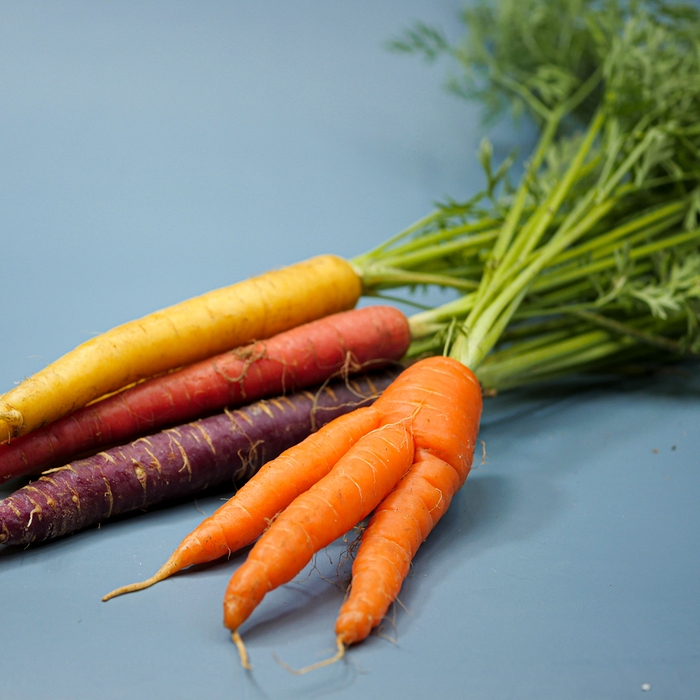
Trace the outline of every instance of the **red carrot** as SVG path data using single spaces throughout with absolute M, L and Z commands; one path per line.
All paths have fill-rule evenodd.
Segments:
M 46 474 L 0 502 L 0 544 L 25 544 L 61 536 L 103 521 L 110 517 L 151 506 L 178 497 L 195 495 L 204 489 L 231 480 L 241 483 L 249 478 L 266 462 L 292 446 L 329 421 L 372 402 L 396 375 L 396 370 L 384 370 L 372 374 L 333 383 L 315 394 L 305 391 L 275 399 L 263 400 L 238 410 L 223 413 L 137 440 L 129 445 L 109 450 Z
M 61 465 L 81 454 L 89 454 L 107 446 L 122 444 L 166 426 L 180 424 L 231 406 L 319 384 L 343 370 L 355 371 L 400 359 L 407 350 L 410 340 L 406 318 L 400 311 L 388 306 L 372 307 L 336 314 L 280 334 L 270 339 L 252 344 L 143 383 L 95 403 L 40 429 L 0 446 L 0 483 L 8 479 Z

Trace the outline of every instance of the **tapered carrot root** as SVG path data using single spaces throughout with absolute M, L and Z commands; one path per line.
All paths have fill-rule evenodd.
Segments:
M 185 538 L 168 560 L 154 576 L 142 582 L 121 587 L 105 596 L 103 600 L 148 587 L 189 566 L 208 562 L 231 553 L 255 541 L 269 525 L 273 518 L 299 495 L 327 474 L 340 458 L 366 433 L 379 426 L 380 415 L 371 407 L 366 407 L 336 419 L 310 436 L 303 442 L 288 449 L 277 458 L 269 462 L 226 503 Z
M 378 507 L 363 535 L 353 563 L 350 593 L 340 610 L 335 629 L 338 639 L 346 646 L 363 640 L 383 619 L 390 605 L 397 597 L 417 550 L 449 506 L 462 481 L 461 477 L 452 466 L 430 453 L 420 450 L 416 453 L 416 461 L 406 476 Z
M 142 435 L 151 434 L 164 426 L 181 424 L 225 408 L 323 383 L 333 374 L 366 368 L 401 359 L 408 348 L 410 337 L 406 317 L 394 307 L 373 306 L 332 315 L 276 335 L 268 340 L 254 343 L 145 382 L 95 403 L 0 447 L 0 481 L 66 464 L 77 455 L 132 441 Z
M 354 307 L 361 293 L 361 281 L 348 263 L 336 256 L 321 256 L 198 297 L 118 327 L 83 344 L 0 397 L 0 442 L 32 431 L 107 394 L 135 382 L 212 356 L 256 339 L 263 339 L 315 319 Z
M 224 625 L 235 631 L 245 621 L 267 592 L 287 582 L 297 575 L 318 551 L 346 532 L 375 508 L 409 468 L 413 460 L 414 446 L 409 432 L 403 423 L 382 426 L 359 440 L 326 476 L 292 502 L 280 515 L 252 549 L 243 565 L 235 572 L 226 590 L 224 601 Z

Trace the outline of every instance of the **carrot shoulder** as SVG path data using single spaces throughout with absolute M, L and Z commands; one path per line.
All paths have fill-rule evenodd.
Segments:
M 110 393 L 139 380 L 195 362 L 256 339 L 262 339 L 326 315 L 351 308 L 356 304 L 361 292 L 361 282 L 349 263 L 335 256 L 320 256 L 189 300 L 118 327 L 81 345 L 0 397 L 0 442 L 29 432 Z

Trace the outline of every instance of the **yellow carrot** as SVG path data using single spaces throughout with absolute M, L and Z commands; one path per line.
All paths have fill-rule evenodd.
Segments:
M 118 327 L 86 342 L 0 397 L 0 442 L 29 432 L 85 405 L 92 401 L 141 379 L 192 363 L 256 339 L 263 339 L 326 315 L 352 308 L 361 295 L 362 283 L 351 265 L 339 257 L 324 255 L 202 295 Z

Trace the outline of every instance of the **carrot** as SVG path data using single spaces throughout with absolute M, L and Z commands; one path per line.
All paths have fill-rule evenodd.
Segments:
M 195 495 L 206 488 L 231 481 L 239 485 L 251 477 L 266 461 L 276 456 L 331 420 L 360 407 L 358 414 L 351 414 L 343 424 L 367 427 L 367 421 L 360 418 L 371 408 L 360 408 L 371 403 L 396 375 L 396 370 L 385 370 L 353 379 L 333 382 L 316 394 L 304 391 L 284 397 L 261 401 L 237 410 L 220 414 L 140 439 L 124 447 L 115 448 L 48 473 L 0 502 L 0 543 L 18 545 L 55 538 L 101 522 L 111 517 L 149 507 L 172 499 Z M 217 556 L 226 553 L 228 545 L 224 542 Z M 301 481 L 295 488 L 302 489 L 306 485 Z M 266 516 L 274 517 L 275 510 Z
M 107 394 L 143 379 L 195 362 L 257 339 L 263 339 L 317 318 L 354 307 L 361 293 L 361 281 L 351 265 L 338 257 L 328 255 L 317 257 L 189 300 L 118 327 L 83 344 L 0 397 L 0 442 L 28 433 Z
M 224 623 L 231 631 L 246 665 L 247 658 L 238 630 L 267 592 L 293 578 L 308 562 L 314 553 L 347 531 L 379 505 L 416 460 L 417 476 L 407 477 L 388 499 L 388 511 L 399 501 L 408 504 L 402 493 L 408 487 L 410 491 L 419 477 L 431 479 L 436 468 L 440 475 L 430 501 L 422 505 L 430 513 L 444 496 L 446 505 L 466 478 L 471 465 L 482 406 L 479 383 L 469 369 L 451 358 L 434 357 L 420 361 L 403 372 L 371 408 L 380 415 L 380 427 L 361 438 L 325 477 L 295 499 L 279 516 L 254 546 L 244 564 L 234 573 L 224 596 Z M 343 619 L 359 626 L 359 631 L 342 628 L 338 635 L 339 656 L 346 644 L 363 636 L 381 617 L 357 615 L 354 611 Z M 373 609 L 382 611 L 394 600 L 398 576 L 394 576 L 394 586 L 373 586 Z M 422 515 L 414 502 L 405 514 L 408 519 Z M 305 440 L 298 448 L 311 453 L 313 447 Z M 412 551 L 418 549 L 414 533 Z M 381 531 L 381 526 L 374 525 L 373 532 Z
M 341 608 L 336 625 L 336 632 L 339 649 L 364 639 L 383 618 L 389 606 L 396 598 L 418 548 L 447 509 L 454 495 L 463 485 L 470 471 L 477 437 L 482 406 L 481 391 L 477 380 L 469 369 L 452 358 L 436 357 L 416 364 L 404 372 L 375 405 L 375 409 L 395 420 L 402 415 L 409 415 L 413 406 L 420 405 L 410 423 L 416 446 L 415 461 L 407 474 L 377 509 L 362 537 L 353 565 L 350 595 Z
M 388 512 L 420 478 L 433 478 L 430 470 L 439 472 L 431 502 L 422 505 L 435 520 L 467 477 L 472 461 L 482 404 L 480 385 L 470 370 L 452 358 L 434 357 L 417 362 L 399 375 L 372 407 L 338 418 L 263 468 L 235 497 L 189 535 L 152 579 L 115 590 L 104 599 L 148 586 L 187 566 L 211 560 L 254 541 L 263 532 L 273 516 L 278 515 L 252 549 L 243 565 L 234 573 L 224 596 L 224 624 L 231 630 L 245 665 L 248 661 L 238 630 L 268 591 L 290 580 L 309 562 L 314 553 L 343 534 L 370 513 L 396 487 L 388 501 Z M 338 634 L 339 654 L 351 640 L 360 639 L 382 617 L 378 612 L 361 619 L 353 613 L 359 632 L 343 629 Z M 398 593 L 396 575 L 394 586 L 374 588 L 374 610 L 385 610 Z M 409 469 L 416 469 L 416 476 L 409 476 L 396 486 Z M 413 534 L 411 552 L 416 553 L 418 538 Z M 429 528 L 424 525 L 419 533 L 427 535 Z
M 322 383 L 343 369 L 354 370 L 400 359 L 406 353 L 410 340 L 407 320 L 401 312 L 390 306 L 372 306 L 328 316 L 252 344 L 194 364 L 175 372 L 149 380 L 85 407 L 40 429 L 0 446 L 0 483 L 8 479 L 65 464 L 78 455 L 96 451 L 107 446 L 122 444 L 168 425 L 177 425 L 228 407 Z
M 289 581 L 302 570 L 315 553 L 346 532 L 373 510 L 406 472 L 413 461 L 414 444 L 407 426 L 403 423 L 383 425 L 362 437 L 338 462 L 329 474 L 295 499 L 278 517 L 251 550 L 245 562 L 235 572 L 226 590 L 224 601 L 224 625 L 235 632 L 248 617 L 267 592 Z
M 416 460 L 405 477 L 378 507 L 363 534 L 354 559 L 350 592 L 340 611 L 335 628 L 338 642 L 345 646 L 361 641 L 382 621 L 391 603 L 396 599 L 419 547 L 448 508 L 455 493 L 460 489 L 467 474 L 461 474 L 449 464 L 427 451 L 419 449 L 416 453 Z

